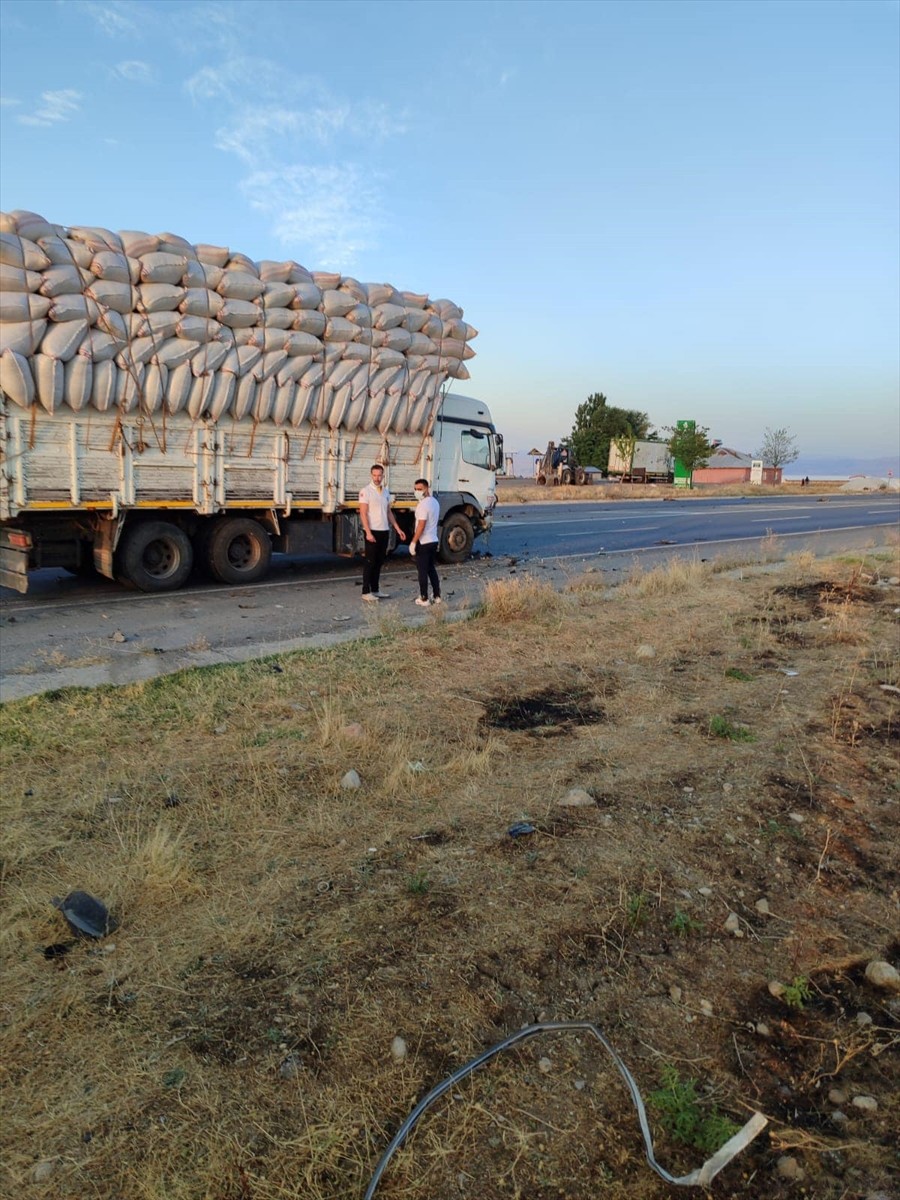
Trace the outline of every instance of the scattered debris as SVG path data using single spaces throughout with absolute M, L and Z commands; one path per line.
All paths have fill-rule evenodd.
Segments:
M 510 827 L 507 832 L 510 837 L 516 838 L 533 834 L 536 830 L 535 826 L 526 822 L 518 822 Z
M 802 1181 L 805 1177 L 805 1173 L 803 1169 L 796 1158 L 786 1155 L 779 1158 L 776 1165 L 777 1172 L 780 1177 L 787 1180 L 796 1181 Z
M 658 1164 L 644 1104 L 635 1080 L 615 1049 L 596 1025 L 586 1021 L 563 1021 L 542 1023 L 524 1027 L 459 1068 L 422 1098 L 403 1122 L 379 1161 L 364 1196 L 364 1200 L 372 1200 L 392 1156 L 403 1144 L 421 1116 L 434 1102 L 502 1051 L 539 1034 L 561 1031 L 579 1031 L 591 1033 L 609 1054 L 627 1086 L 637 1112 L 648 1164 L 663 1180 L 672 1185 L 690 1187 L 708 1185 L 716 1175 L 762 1131 L 769 1121 L 761 1113 L 755 1112 L 748 1122 L 699 1168 L 682 1177 L 673 1176 Z
M 865 1112 L 875 1112 L 878 1108 L 878 1101 L 873 1097 L 865 1095 L 859 1095 L 852 1098 L 851 1103 L 854 1107 Z
M 55 896 L 50 902 L 61 912 L 71 929 L 78 935 L 99 938 L 105 937 L 117 928 L 117 924 L 110 914 L 104 903 L 86 892 L 78 890 L 69 893 L 63 900 Z
M 120 630 L 116 630 L 111 636 L 112 641 L 119 644 L 124 643 L 127 641 L 126 635 Z
M 395 1062 L 401 1062 L 406 1059 L 408 1051 L 405 1039 L 398 1035 L 393 1038 L 390 1049 L 391 1055 Z
M 640 659 L 652 659 L 656 657 L 656 650 L 652 645 L 646 644 L 640 644 L 635 651 L 635 656 Z
M 355 769 L 351 769 L 343 776 L 340 782 L 341 788 L 345 790 L 353 790 L 361 788 L 361 778 Z

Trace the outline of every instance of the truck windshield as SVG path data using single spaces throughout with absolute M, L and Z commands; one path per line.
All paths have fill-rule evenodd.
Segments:
M 494 468 L 492 461 L 491 451 L 492 447 L 489 435 L 477 431 L 473 429 L 463 430 L 461 436 L 461 450 L 463 460 L 469 464 L 489 470 Z

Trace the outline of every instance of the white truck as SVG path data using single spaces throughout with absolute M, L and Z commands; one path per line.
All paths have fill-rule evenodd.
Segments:
M 628 449 L 627 443 L 618 446 L 615 439 L 611 442 L 608 463 L 608 472 L 610 476 L 620 476 L 623 481 L 638 482 L 672 482 L 673 462 L 667 443 L 650 439 L 638 439 L 634 442 L 632 454 L 623 453 L 623 448 Z
M 440 504 L 440 556 L 446 563 L 464 560 L 477 537 L 490 529 L 504 447 L 485 404 L 447 390 L 447 377 L 467 378 L 468 340 L 476 335 L 453 303 L 326 273 L 309 272 L 295 263 L 255 263 L 222 247 L 192 246 L 173 235 L 112 234 L 104 230 L 52 226 L 33 213 L 0 214 L 0 250 L 4 288 L 0 335 L 0 584 L 25 592 L 30 571 L 47 566 L 103 575 L 147 592 L 182 587 L 196 564 L 222 583 L 252 583 L 265 576 L 273 552 L 356 554 L 364 544 L 357 499 L 374 463 L 384 464 L 399 523 L 412 533 L 415 478 L 428 478 Z

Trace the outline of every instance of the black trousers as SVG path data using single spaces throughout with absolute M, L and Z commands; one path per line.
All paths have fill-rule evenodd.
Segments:
M 416 548 L 415 560 L 417 569 L 420 594 L 423 599 L 428 599 L 428 583 L 431 582 L 433 597 L 440 597 L 440 582 L 435 563 L 438 546 L 438 542 L 425 544 L 418 542 Z
M 363 568 L 363 577 L 362 594 L 377 593 L 380 589 L 380 572 L 386 558 L 390 531 L 372 530 L 374 541 L 365 540 L 365 556 Z

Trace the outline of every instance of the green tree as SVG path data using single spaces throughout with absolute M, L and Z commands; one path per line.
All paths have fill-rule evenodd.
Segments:
M 643 438 L 649 430 L 650 424 L 647 414 L 634 410 L 628 410 L 609 405 L 603 393 L 594 393 L 576 409 L 574 425 L 568 439 L 579 465 L 596 467 L 605 473 L 608 467 L 610 445 L 613 437 L 628 436 Z
M 681 428 L 669 426 L 665 429 L 670 435 L 668 442 L 668 448 L 673 457 L 682 463 L 689 476 L 692 476 L 693 471 L 706 465 L 712 452 L 713 447 L 708 439 L 709 427 L 697 427 L 693 428 L 686 426 Z
M 795 437 L 784 427 L 773 430 L 767 427 L 764 436 L 762 446 L 755 452 L 754 457 L 763 460 L 764 465 L 779 468 L 795 461 L 799 456 L 800 451 L 797 446 Z
M 637 437 L 633 433 L 629 432 L 624 434 L 613 437 L 611 443 L 619 455 L 622 462 L 626 464 L 625 469 L 629 474 L 632 468 L 637 441 Z

